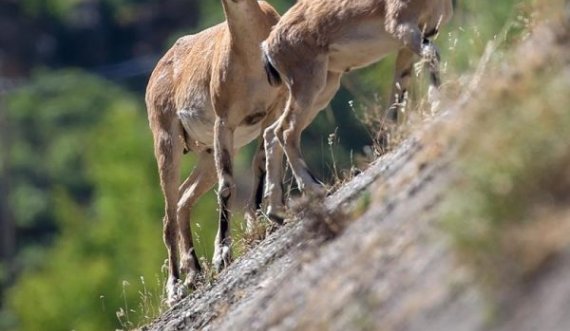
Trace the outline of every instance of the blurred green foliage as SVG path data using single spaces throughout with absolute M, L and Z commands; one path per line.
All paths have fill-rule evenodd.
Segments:
M 8 295 L 8 306 L 19 322 L 18 326 L 25 330 L 69 329 L 88 330 L 110 329 L 119 327 L 114 311 L 123 306 L 121 296 L 121 283 L 124 279 L 134 286 L 127 293 L 127 302 L 138 302 L 139 277 L 144 276 L 150 289 L 159 298 L 161 284 L 156 282 L 164 255 L 161 240 L 161 198 L 157 186 L 151 142 L 142 105 L 139 99 L 108 82 L 79 71 L 46 72 L 34 75 L 33 84 L 11 96 L 7 101 L 12 129 L 28 128 L 15 132 L 19 146 L 14 149 L 11 168 L 22 172 L 21 177 L 15 175 L 12 180 L 16 193 L 20 187 L 33 187 L 37 193 L 32 206 L 26 200 L 30 197 L 16 195 L 14 203 L 15 210 L 28 211 L 14 216 L 27 222 L 40 219 L 56 221 L 58 232 L 51 248 L 42 253 L 39 265 L 28 266 Z M 35 177 L 41 183 L 35 184 Z M 38 214 L 46 215 L 39 219 Z
M 9 135 L 11 140 L 10 153 L 7 158 L 13 187 L 10 203 L 14 207 L 15 217 L 20 226 L 54 226 L 47 223 L 54 220 L 53 198 L 51 192 L 55 186 L 64 187 L 73 196 L 80 201 L 88 201 L 91 197 L 91 187 L 87 181 L 84 169 L 85 159 L 84 151 L 90 148 L 91 143 L 86 132 L 98 124 L 106 110 L 121 101 L 122 91 L 101 80 L 97 80 L 83 73 L 71 71 L 52 73 L 40 71 L 32 77 L 33 84 L 8 96 L 6 100 L 6 107 Z
M 109 82 L 77 70 L 63 71 L 43 71 L 34 76 L 32 84 L 10 96 L 7 101 L 12 137 L 19 143 L 13 150 L 10 167 L 15 170 L 12 182 L 15 192 L 31 186 L 37 195 L 16 195 L 13 202 L 16 212 L 15 219 L 28 223 L 55 221 L 58 232 L 51 248 L 46 251 L 31 245 L 38 256 L 25 265 L 25 271 L 8 294 L 8 309 L 22 330 L 60 330 L 64 329 L 95 330 L 131 327 L 157 314 L 161 308 L 162 286 L 161 266 L 166 254 L 162 242 L 162 216 L 163 206 L 152 149 L 152 141 L 141 99 Z M 215 229 L 214 223 L 216 206 L 214 196 L 210 194 L 193 209 L 197 253 L 210 260 Z M 114 313 L 121 308 L 130 314 L 121 316 L 122 325 Z M 192 163 L 191 157 L 185 164 L 187 174 Z M 124 281 L 130 284 L 122 295 Z M 34 206 L 27 201 L 31 196 L 34 200 Z M 145 279 L 145 288 L 140 280 Z
M 78 70 L 37 70 L 26 86 L 7 95 L 5 103 L 11 145 L 8 166 L 11 178 L 10 208 L 21 232 L 18 262 L 21 273 L 5 297 L 5 309 L 0 314 L 0 330 L 98 330 L 131 327 L 156 315 L 161 306 L 162 278 L 161 266 L 166 254 L 162 241 L 162 225 L 163 205 L 141 91 L 129 92 L 112 82 Z M 348 169 L 352 164 L 352 151 L 358 153 L 370 137 L 355 121 L 349 102 L 353 100 L 357 108 L 365 103 L 352 92 L 385 107 L 392 78 L 393 57 L 366 70 L 350 73 L 350 79 L 358 90 L 341 89 L 328 110 L 322 112 L 304 135 L 303 149 L 310 167 L 326 180 L 334 175 L 329 135 L 338 129 L 333 141 L 334 161 L 339 169 Z M 454 21 L 441 32 L 438 42 L 447 66 L 447 76 L 456 77 L 475 66 L 488 41 L 499 33 L 508 20 L 516 17 L 513 7 L 525 2 L 515 0 L 495 1 L 461 0 Z M 191 212 L 197 253 L 202 257 L 211 258 L 217 215 L 214 193 L 210 191 Z M 46 12 L 64 23 L 80 1 L 56 0 L 22 0 L 29 16 Z M 223 17 L 220 1 L 199 1 L 199 21 L 192 25 L 203 28 L 222 21 Z M 138 0 L 103 0 L 116 18 L 132 15 Z M 250 157 L 254 149 L 252 144 L 236 161 L 236 169 L 249 169 Z M 269 1 L 282 14 L 294 0 Z M 233 232 L 239 237 L 241 211 L 235 210 Z M 54 234 L 49 242 L 38 242 L 38 231 Z M 194 159 L 185 156 L 183 177 L 191 170 Z M 122 308 L 119 318 L 115 315 Z
M 508 57 L 510 68 L 500 77 L 496 77 L 483 88 L 482 96 L 472 102 L 465 112 L 465 128 L 458 138 L 459 157 L 454 166 L 457 173 L 457 181 L 446 198 L 442 212 L 445 227 L 451 235 L 462 262 L 473 267 L 481 283 L 492 290 L 509 288 L 523 278 L 528 280 L 541 264 L 570 245 L 567 234 L 568 224 L 568 198 L 570 191 L 570 115 L 568 111 L 570 83 L 566 65 L 568 58 L 567 53 L 560 56 L 548 54 L 553 50 L 525 48 L 529 58 L 512 55 Z
M 62 20 L 68 20 L 75 14 L 75 10 L 80 6 L 86 3 L 85 1 L 81 0 L 20 0 L 23 7 L 26 13 L 32 16 L 38 16 L 46 13 L 51 16 L 56 17 Z M 117 18 L 129 12 L 133 12 L 138 4 L 145 1 L 137 0 L 101 0 L 100 3 L 104 6 L 109 7 L 115 14 Z
M 224 20 L 224 17 L 220 1 L 201 1 L 199 5 L 200 11 L 200 18 L 199 30 L 209 27 L 218 23 Z M 295 3 L 295 0 L 269 0 L 265 2 L 269 2 L 281 15 L 291 6 Z

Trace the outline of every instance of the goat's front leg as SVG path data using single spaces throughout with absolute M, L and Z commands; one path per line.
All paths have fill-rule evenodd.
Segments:
M 440 58 L 439 51 L 432 41 L 424 37 L 418 26 L 411 23 L 400 23 L 392 26 L 388 31 L 407 48 L 412 52 L 420 56 L 426 64 L 430 74 L 430 85 L 428 94 L 429 100 L 433 108 L 438 101 L 437 92 L 441 82 L 439 66 Z
M 394 122 L 397 122 L 401 112 L 403 112 L 408 91 L 411 81 L 414 59 L 415 54 L 408 48 L 403 48 L 398 53 L 395 66 L 394 79 L 390 100 L 390 105 L 388 111 L 388 118 Z
M 437 110 L 441 99 L 439 89 L 441 84 L 440 67 L 440 55 L 438 50 L 434 43 L 430 39 L 424 38 L 422 42 L 424 46 L 424 53 L 425 51 L 424 59 L 426 59 L 426 64 L 429 72 L 430 82 L 428 93 L 428 101 L 431 106 L 432 113 Z
M 219 219 L 218 230 L 215 241 L 215 247 L 213 259 L 213 264 L 216 271 L 219 272 L 223 269 L 228 266 L 231 261 L 231 247 L 230 227 L 229 227 L 231 215 L 231 200 L 235 190 L 235 184 L 233 176 L 233 167 L 232 163 L 233 147 L 233 131 L 227 124 L 226 118 L 216 117 L 214 132 L 214 143 L 215 163 L 219 184 L 217 193 L 219 209 Z

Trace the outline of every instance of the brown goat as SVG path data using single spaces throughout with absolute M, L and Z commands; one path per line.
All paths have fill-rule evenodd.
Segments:
M 231 260 L 229 228 L 231 198 L 235 190 L 232 166 L 232 158 L 237 150 L 261 135 L 265 128 L 276 119 L 283 107 L 286 90 L 273 87 L 268 84 L 259 45 L 269 34 L 271 27 L 280 19 L 278 14 L 267 2 L 252 0 L 221 0 L 227 21 L 199 33 L 180 38 L 158 63 L 149 80 L 146 95 L 146 102 L 150 127 L 153 133 L 155 154 L 165 201 L 164 240 L 168 253 L 168 267 L 169 273 L 166 290 L 168 303 L 172 304 L 186 294 L 186 286 L 192 285 L 201 268 L 193 247 L 189 218 L 192 205 L 218 181 L 219 224 L 216 238 L 213 265 L 220 272 Z M 265 168 L 264 148 L 262 143 L 253 161 L 255 190 L 248 205 L 248 214 L 253 217 L 262 197 Z M 179 166 L 182 153 L 193 151 L 197 156 L 197 164 L 188 178 L 179 186 Z M 186 274 L 184 285 L 180 283 L 181 273 Z
M 284 14 L 262 45 L 265 59 L 265 66 L 270 84 L 278 86 L 283 80 L 289 89 L 289 98 L 284 112 L 279 119 L 263 132 L 267 156 L 267 176 L 266 193 L 268 197 L 268 215 L 274 220 L 280 222 L 284 216 L 278 189 L 280 178 L 279 162 L 270 158 L 282 146 L 300 189 L 307 193 L 322 194 L 323 190 L 309 170 L 301 155 L 300 142 L 301 133 L 330 101 L 339 87 L 342 74 L 353 69 L 363 67 L 378 61 L 391 52 L 398 51 L 390 111 L 391 118 L 396 119 L 410 82 L 415 55 L 419 56 L 426 61 L 430 72 L 431 89 L 439 86 L 439 55 L 436 47 L 428 38 L 436 35 L 440 26 L 448 21 L 453 13 L 452 0 L 299 0 L 289 11 Z

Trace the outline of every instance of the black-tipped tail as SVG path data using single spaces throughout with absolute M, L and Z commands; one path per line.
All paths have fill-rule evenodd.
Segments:
M 275 67 L 271 62 L 271 60 L 266 51 L 265 47 L 262 47 L 263 56 L 263 60 L 264 66 L 269 84 L 272 86 L 276 87 L 282 84 L 282 80 L 280 75 L 279 73 Z

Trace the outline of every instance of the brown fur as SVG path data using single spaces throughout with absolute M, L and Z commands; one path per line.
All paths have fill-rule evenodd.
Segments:
M 452 0 L 299 0 L 281 19 L 263 44 L 266 72 L 271 83 L 285 82 L 289 90 L 289 99 L 284 112 L 276 123 L 267 129 L 264 134 L 267 155 L 267 195 L 271 197 L 279 180 L 277 162 L 270 159 L 277 140 L 284 149 L 294 175 L 301 189 L 311 193 L 322 193 L 322 189 L 309 172 L 300 152 L 300 137 L 303 130 L 330 101 L 338 89 L 342 74 L 353 69 L 363 67 L 378 61 L 391 52 L 398 52 L 390 110 L 392 119 L 396 119 L 401 103 L 408 87 L 415 55 L 420 56 L 428 63 L 432 87 L 439 85 L 439 56 L 436 48 L 427 38 L 449 19 L 452 13 Z M 280 209 L 271 205 L 275 199 L 270 199 L 269 212 Z M 281 218 L 278 213 L 274 213 L 277 220 Z
M 268 35 L 272 26 L 278 21 L 279 16 L 269 4 L 252 0 L 221 0 L 227 21 L 196 34 L 180 38 L 158 63 L 149 80 L 146 97 L 149 122 L 154 138 L 154 147 L 165 201 L 164 240 L 168 253 L 169 276 L 167 283 L 168 302 L 173 303 L 185 294 L 184 288 L 179 283 L 182 273 L 186 274 L 185 285 L 192 285 L 195 276 L 200 268 L 193 246 L 189 220 L 191 207 L 200 196 L 206 192 L 218 181 L 218 201 L 220 205 L 219 228 L 215 245 L 214 266 L 219 271 L 230 262 L 229 210 L 235 186 L 232 171 L 232 159 L 235 151 L 259 136 L 266 126 L 273 122 L 283 106 L 283 90 L 271 87 L 267 82 L 259 45 Z M 197 164 L 188 179 L 179 187 L 180 156 L 184 150 L 194 152 L 198 157 Z M 258 186 L 264 171 L 256 171 L 254 185 Z M 249 211 L 256 208 L 256 192 L 253 191 Z M 260 155 L 254 158 L 254 169 L 260 169 L 258 163 L 265 158 Z M 265 150 L 261 149 L 257 154 L 263 154 Z

